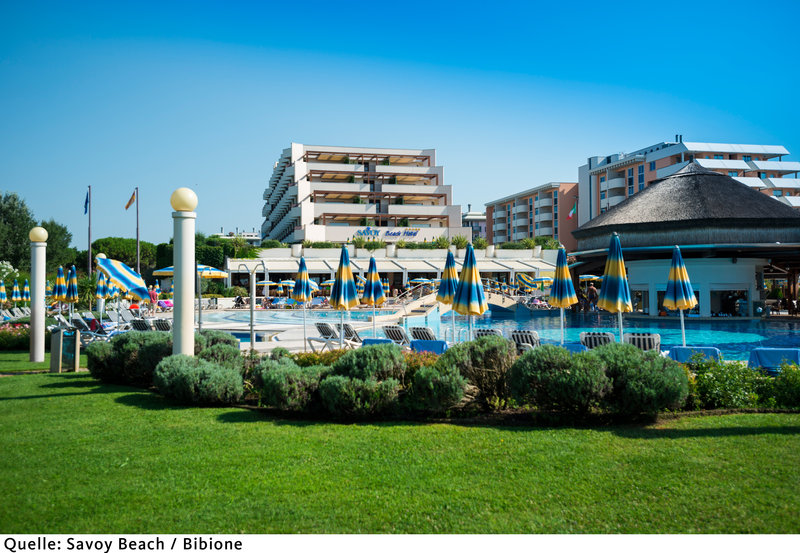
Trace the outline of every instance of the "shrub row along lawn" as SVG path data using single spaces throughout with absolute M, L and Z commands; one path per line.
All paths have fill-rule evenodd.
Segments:
M 587 428 L 488 427 L 453 424 L 296 422 L 269 418 L 261 413 L 229 407 L 210 408 L 182 407 L 144 389 L 101 383 L 84 374 L 0 377 L 0 490 L 0 532 L 13 533 L 387 532 L 800 532 L 800 470 L 800 414 L 744 414 L 673 419 L 653 426 L 616 426 Z

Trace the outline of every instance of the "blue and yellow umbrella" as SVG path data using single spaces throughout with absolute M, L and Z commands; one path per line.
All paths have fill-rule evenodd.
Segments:
M 67 290 L 65 277 L 63 267 L 59 265 L 57 272 L 55 283 L 53 290 L 53 300 L 57 302 L 64 302 L 66 295 Z
M 13 284 L 11 298 L 10 298 L 12 302 L 14 302 L 16 308 L 16 302 L 21 301 L 22 299 L 20 292 L 18 281 L 19 280 L 15 279 Z
M 363 296 L 364 290 L 364 286 L 366 281 L 367 280 L 362 277 L 358 275 L 355 276 L 355 280 L 356 290 L 357 296 Z
M 564 326 L 564 309 L 568 308 L 578 302 L 574 287 L 567 263 L 565 250 L 563 247 L 558 250 L 555 274 L 548 301 L 550 305 L 560 308 L 561 340 L 563 346 L 565 333 Z
M 0 303 L 6 302 L 7 300 L 7 295 L 5 286 L 4 281 L 0 280 Z
M 620 343 L 623 339 L 622 312 L 632 312 L 632 305 L 630 291 L 620 242 L 618 234 L 614 233 L 611 240 L 598 302 L 598 307 L 612 313 L 617 313 L 620 332 Z
M 160 296 L 161 292 L 160 283 L 157 279 L 155 286 L 155 290 L 156 294 Z
M 363 292 L 362 293 L 362 301 L 368 305 L 373 306 L 373 335 L 377 336 L 376 323 L 376 306 L 384 303 L 386 299 L 383 286 L 377 270 L 377 265 L 374 256 L 371 256 Z
M 694 308 L 698 303 L 691 284 L 679 247 L 676 245 L 673 250 L 673 255 L 663 304 L 665 308 L 673 310 L 679 310 L 680 316 L 683 346 L 686 346 L 686 342 L 684 322 L 683 310 Z
M 174 282 L 171 282 L 169 292 L 168 291 L 170 299 L 172 299 L 174 296 Z
M 97 267 L 105 276 L 108 282 L 115 285 L 126 293 L 139 301 L 149 301 L 149 293 L 146 285 L 142 277 L 133 269 L 120 261 L 103 257 L 97 257 L 95 260 Z
M 486 301 L 482 284 L 476 262 L 472 244 L 468 244 L 457 288 L 454 295 L 453 308 L 457 313 L 469 316 L 469 327 L 470 341 L 472 338 L 473 316 L 482 314 L 488 310 L 488 304 Z
M 22 293 L 22 299 L 23 301 L 30 302 L 30 288 L 28 279 L 26 279 L 23 286 Z
M 533 277 L 524 273 L 517 273 L 515 277 L 516 283 L 522 287 L 533 288 L 537 287 L 534 281 Z
M 104 300 L 109 297 L 109 290 L 103 272 L 98 272 L 97 282 L 96 286 L 95 297 L 98 301 L 98 308 L 102 307 L 102 309 L 99 309 L 100 314 L 100 322 L 102 325 L 103 310 L 104 312 L 105 304 L 100 304 L 100 300 Z
M 382 285 L 384 293 L 385 296 L 388 297 L 390 292 L 390 289 L 389 282 L 388 278 L 383 278 L 382 281 Z
M 356 288 L 350 264 L 347 247 L 343 245 L 340 256 L 340 261 L 336 271 L 335 280 L 331 291 L 330 304 L 333 309 L 342 310 L 341 323 L 344 324 L 344 312 L 358 305 L 359 301 L 357 295 Z M 340 348 L 343 348 L 343 330 L 340 334 Z
M 447 305 L 452 305 L 454 301 L 455 295 L 459 279 L 456 267 L 454 256 L 452 252 L 448 251 L 445 264 L 440 281 L 436 298 L 437 302 Z M 456 338 L 455 323 L 455 313 L 452 313 L 452 321 L 453 341 L 455 342 Z
M 45 297 L 49 297 L 53 295 L 53 287 L 50 281 L 46 279 L 45 293 Z
M 74 265 L 70 269 L 67 277 L 66 296 L 64 301 L 69 304 L 69 308 L 70 318 L 71 318 L 74 306 L 79 301 L 79 297 L 77 279 L 77 271 Z
M 310 301 L 312 296 L 312 289 L 306 264 L 304 257 L 301 257 L 299 264 L 298 271 L 291 292 L 291 298 L 302 304 L 303 308 L 304 351 L 307 351 L 306 320 L 306 302 Z

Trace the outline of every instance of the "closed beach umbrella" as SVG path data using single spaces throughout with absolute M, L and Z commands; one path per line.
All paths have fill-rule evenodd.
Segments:
M 437 302 L 447 305 L 453 305 L 456 289 L 458 285 L 458 274 L 456 268 L 454 256 L 452 252 L 448 251 L 444 268 L 438 289 L 436 298 Z M 453 342 L 456 342 L 455 319 L 455 313 L 452 313 L 452 320 Z
M 16 307 L 16 302 L 20 301 L 22 300 L 20 291 L 18 281 L 19 280 L 15 279 L 13 284 L 11 297 L 11 301 L 14 302 L 14 306 Z
M 52 283 L 48 280 L 46 281 L 45 292 L 45 297 L 49 297 L 53 295 L 53 288 Z
M 169 292 L 169 297 L 172 298 L 173 298 L 174 294 L 174 283 L 171 282 Z
M 62 266 L 59 266 L 57 272 L 55 283 L 53 290 L 53 300 L 57 302 L 64 302 L 66 295 L 66 281 L 63 268 Z
M 358 305 L 359 301 L 357 296 L 355 283 L 350 265 L 349 256 L 346 246 L 343 245 L 340 256 L 340 258 L 331 292 L 330 303 L 332 308 L 342 311 L 341 318 L 342 326 L 344 323 L 344 312 Z M 340 336 L 340 350 L 343 346 L 343 327 Z
M 560 308 L 561 343 L 563 346 L 564 340 L 564 309 L 578 302 L 573 283 L 570 275 L 566 257 L 565 249 L 562 247 L 558 251 L 555 275 L 548 302 L 552 306 Z
M 617 313 L 620 332 L 620 343 L 623 339 L 622 312 L 632 312 L 632 305 L 630 291 L 620 241 L 617 233 L 613 233 L 611 240 L 600 292 L 597 305 L 600 308 L 612 313 Z
M 389 282 L 388 278 L 383 278 L 382 281 L 382 285 L 384 293 L 385 296 L 388 297 L 390 292 L 390 289 Z
M 453 308 L 457 313 L 469 316 L 469 328 L 470 340 L 472 340 L 473 334 L 472 328 L 473 324 L 473 316 L 482 314 L 488 310 L 488 304 L 486 301 L 474 254 L 474 250 L 472 244 L 468 244 L 457 288 L 456 289 L 453 304 Z
M 77 277 L 77 272 L 74 264 L 69 271 L 67 279 L 67 287 L 66 296 L 64 301 L 70 304 L 69 306 L 70 318 L 72 315 L 73 307 L 79 300 Z
M 693 290 L 679 247 L 674 246 L 672 259 L 665 296 L 663 302 L 665 308 L 673 310 L 679 310 L 680 316 L 683 346 L 686 346 L 686 342 L 684 322 L 683 310 L 694 308 L 698 303 Z
M 104 274 L 102 272 L 98 272 L 98 275 L 96 288 L 95 297 L 98 301 L 98 307 L 103 306 L 100 310 L 100 322 L 102 325 L 102 321 L 103 311 L 105 306 L 104 301 L 109 295 L 109 290 L 105 278 Z M 103 300 L 102 305 L 99 301 Z
M 158 280 L 156 281 L 155 290 L 156 294 L 159 295 L 161 294 L 160 282 Z
M 357 295 L 363 297 L 364 291 L 364 287 L 366 280 L 362 277 L 356 274 L 355 278 L 355 282 Z
M 373 334 L 376 335 L 376 307 L 386 300 L 383 287 L 377 269 L 376 259 L 371 257 L 362 295 L 362 300 L 368 305 L 373 306 Z
M 7 295 L 5 286 L 4 281 L 0 280 L 0 303 L 6 302 L 7 300 Z
M 30 302 L 30 288 L 28 279 L 26 279 L 23 286 L 22 293 L 22 299 L 23 301 Z
M 310 301 L 312 296 L 312 289 L 304 257 L 301 257 L 297 274 L 291 294 L 292 299 L 302 304 L 303 310 L 304 351 L 307 350 L 306 322 L 306 302 Z
M 279 282 L 276 291 L 276 293 L 279 295 L 283 294 L 284 290 L 284 288 L 282 282 Z

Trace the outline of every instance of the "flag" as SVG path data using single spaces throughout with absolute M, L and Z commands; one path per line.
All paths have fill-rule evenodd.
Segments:
M 85 216 L 88 212 L 89 202 L 89 195 L 88 190 L 87 192 L 84 205 L 84 212 Z
M 577 202 L 576 202 L 573 207 L 568 214 L 568 219 L 572 219 L 576 212 Z
M 133 204 L 136 199 L 136 192 L 135 189 L 132 195 L 129 200 L 125 206 L 126 211 L 132 204 Z

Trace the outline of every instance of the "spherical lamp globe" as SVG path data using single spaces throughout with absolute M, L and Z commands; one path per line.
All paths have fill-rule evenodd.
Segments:
M 198 201 L 197 197 L 194 191 L 186 187 L 182 187 L 175 190 L 172 194 L 170 200 L 171 205 L 175 211 L 179 211 L 188 212 L 192 211 L 196 208 Z
M 107 257 L 106 254 L 102 253 L 100 253 L 96 255 L 96 259 L 105 259 Z
M 29 233 L 29 238 L 31 242 L 46 242 L 48 237 L 48 232 L 43 228 L 38 226 L 31 229 Z

